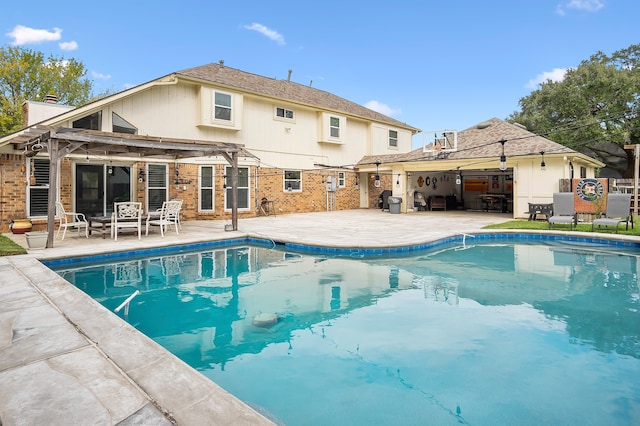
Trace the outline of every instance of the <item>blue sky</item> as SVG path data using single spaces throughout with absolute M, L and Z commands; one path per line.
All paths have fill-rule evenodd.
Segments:
M 88 8 L 86 1 L 57 2 L 35 0 L 25 3 L 15 3 L 0 14 L 2 45 L 18 46 L 81 61 L 87 69 L 96 93 L 109 89 L 119 91 L 183 69 L 223 60 L 226 66 L 269 77 L 286 79 L 291 69 L 293 81 L 327 91 L 381 112 L 424 131 L 451 129 L 460 131 L 492 117 L 505 118 L 518 108 L 519 99 L 529 94 L 544 78 L 561 79 L 565 71 L 599 51 L 609 54 L 640 42 L 640 2 L 617 0 L 581 0 L 491 1 L 457 0 L 426 2 L 398 0 L 391 3 L 333 1 L 313 2 L 214 1 L 146 2 L 115 0 Z M 422 144 L 420 136 L 414 139 L 414 147 Z

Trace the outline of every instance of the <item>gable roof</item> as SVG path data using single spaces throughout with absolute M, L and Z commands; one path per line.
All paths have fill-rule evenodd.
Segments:
M 176 72 L 176 75 L 186 77 L 213 84 L 260 95 L 315 107 L 322 109 L 339 112 L 409 130 L 416 134 L 421 130 L 407 124 L 325 91 L 299 84 L 289 80 L 280 80 L 262 76 L 231 68 L 219 63 L 211 63 L 206 65 L 191 68 Z
M 483 158 L 496 158 L 500 156 L 502 151 L 501 141 L 504 140 L 504 151 L 507 158 L 524 156 L 537 155 L 542 151 L 547 155 L 565 155 L 580 156 L 590 160 L 599 167 L 605 165 L 572 149 L 545 138 L 529 131 L 521 125 L 512 124 L 495 117 L 457 133 L 457 151 L 451 152 L 444 152 L 435 157 L 432 153 L 424 153 L 422 147 L 407 153 L 378 156 L 366 156 L 357 164 L 362 165 L 375 164 L 376 160 L 382 163 L 454 160 L 459 161 Z

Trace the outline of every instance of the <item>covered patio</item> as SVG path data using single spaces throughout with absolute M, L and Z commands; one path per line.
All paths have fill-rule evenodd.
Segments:
M 36 125 L 16 134 L 10 141 L 17 150 L 21 150 L 26 157 L 34 157 L 43 152 L 47 152 L 49 159 L 49 175 L 47 221 L 47 248 L 54 248 L 55 204 L 59 195 L 59 162 L 73 152 L 80 152 L 86 155 L 110 157 L 114 156 L 125 157 L 140 161 L 159 159 L 169 159 L 173 160 L 221 155 L 231 167 L 232 172 L 229 181 L 232 196 L 231 205 L 231 223 L 233 231 L 238 229 L 238 155 L 253 157 L 241 144 L 137 135 L 122 133 L 111 133 L 85 129 L 43 126 Z

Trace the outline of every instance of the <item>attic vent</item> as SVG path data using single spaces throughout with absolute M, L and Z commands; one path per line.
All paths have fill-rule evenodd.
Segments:
M 224 66 L 224 61 L 222 58 L 220 61 L 219 59 L 219 64 L 222 69 Z
M 477 129 L 484 129 L 489 127 L 490 125 L 491 127 L 491 122 L 487 121 L 485 121 L 478 124 L 476 125 Z
M 291 79 L 292 71 L 290 68 L 288 71 L 288 76 L 287 81 L 290 81 Z

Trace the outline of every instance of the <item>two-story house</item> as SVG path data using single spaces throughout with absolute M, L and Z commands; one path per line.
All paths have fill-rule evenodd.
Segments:
M 1 204 L 0 231 L 7 232 L 12 219 L 29 218 L 37 225 L 45 222 L 51 204 L 49 186 L 51 167 L 48 143 L 41 144 L 28 136 L 53 130 L 58 136 L 71 135 L 54 162 L 57 197 L 68 209 L 92 216 L 111 214 L 115 200 L 135 200 L 143 202 L 144 210 L 155 210 L 167 199 L 183 199 L 183 219 L 225 219 L 230 217 L 232 206 L 230 149 L 237 153 L 237 175 L 233 177 L 237 188 L 237 212 L 241 217 L 258 214 L 262 200 L 268 199 L 277 213 L 286 213 L 349 209 L 369 206 L 369 201 L 360 187 L 355 165 L 366 155 L 383 155 L 411 151 L 412 137 L 418 129 L 330 93 L 291 81 L 291 72 L 286 80 L 264 77 L 228 67 L 222 61 L 173 73 L 77 108 L 69 108 L 47 101 L 25 103 L 27 121 L 23 130 L 0 138 Z

